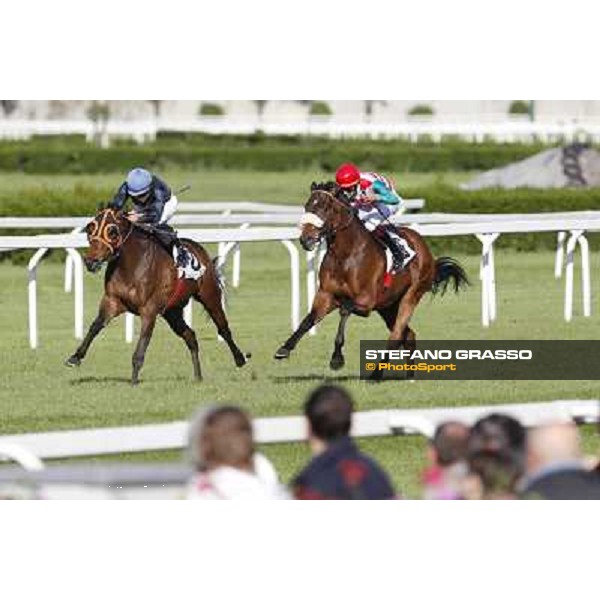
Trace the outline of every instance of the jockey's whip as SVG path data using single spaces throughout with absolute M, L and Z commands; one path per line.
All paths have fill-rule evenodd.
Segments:
M 191 189 L 191 185 L 190 184 L 186 184 L 180 188 L 176 191 L 176 195 L 184 193 Z

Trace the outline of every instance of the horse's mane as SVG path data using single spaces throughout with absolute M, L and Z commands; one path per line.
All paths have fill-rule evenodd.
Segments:
M 338 187 L 335 181 L 328 181 L 326 182 L 313 182 L 311 185 L 311 192 L 318 191 L 325 191 L 335 195 L 338 190 Z

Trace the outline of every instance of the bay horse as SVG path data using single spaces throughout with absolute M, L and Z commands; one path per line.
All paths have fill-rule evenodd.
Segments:
M 387 267 L 384 247 L 361 223 L 350 205 L 338 197 L 339 189 L 334 182 L 320 184 L 313 183 L 301 223 L 300 245 L 307 251 L 313 250 L 321 241 L 327 242 L 327 250 L 319 272 L 319 286 L 310 311 L 293 334 L 276 352 L 274 358 L 279 359 L 288 358 L 300 339 L 317 323 L 335 309 L 339 309 L 340 319 L 329 367 L 334 370 L 342 368 L 345 362 L 342 351 L 345 340 L 345 327 L 351 313 L 365 317 L 375 310 L 384 321 L 389 331 L 389 348 L 402 346 L 412 351 L 416 346 L 416 334 L 408 324 L 418 303 L 426 292 L 443 293 L 452 280 L 455 292 L 470 284 L 465 272 L 458 262 L 448 256 L 435 259 L 422 236 L 411 228 L 397 227 L 398 232 L 417 253 L 406 268 L 393 276 L 390 283 L 384 283 Z
M 195 332 L 184 322 L 183 309 L 191 297 L 202 304 L 216 326 L 219 334 L 226 342 L 238 367 L 242 367 L 250 357 L 242 352 L 235 343 L 223 308 L 221 282 L 215 266 L 204 248 L 192 240 L 185 239 L 181 242 L 195 257 L 204 271 L 199 280 L 178 279 L 176 266 L 170 252 L 154 236 L 150 230 L 129 221 L 124 212 L 110 208 L 103 208 L 85 228 L 89 244 L 84 260 L 87 270 L 95 273 L 107 261 L 104 288 L 104 295 L 100 303 L 99 310 L 84 339 L 73 355 L 66 360 L 66 366 L 78 366 L 85 356 L 92 341 L 113 318 L 127 311 L 141 317 L 141 330 L 139 339 L 132 358 L 132 384 L 139 384 L 139 375 L 158 315 L 162 315 L 174 333 L 183 339 L 191 354 L 194 375 L 199 381 L 202 377 L 199 356 L 199 347 Z

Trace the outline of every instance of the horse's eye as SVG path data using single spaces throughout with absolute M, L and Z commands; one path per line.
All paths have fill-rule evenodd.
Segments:
M 110 239 L 114 239 L 118 237 L 118 230 L 116 226 L 109 226 L 107 229 L 107 234 Z

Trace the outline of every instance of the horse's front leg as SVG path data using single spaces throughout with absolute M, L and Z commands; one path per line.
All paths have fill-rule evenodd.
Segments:
M 84 358 L 92 342 L 104 327 L 105 328 L 112 319 L 125 311 L 125 308 L 118 298 L 104 296 L 100 304 L 98 315 L 92 323 L 84 339 L 73 355 L 70 356 L 65 362 L 66 365 L 71 367 L 78 366 Z
M 352 306 L 344 304 L 340 309 L 340 319 L 337 334 L 335 340 L 334 350 L 330 362 L 330 368 L 333 370 L 339 370 L 344 366 L 345 360 L 342 351 L 345 341 L 345 329 L 347 321 L 351 314 L 352 310 Z
M 291 352 L 295 347 L 303 336 L 317 323 L 333 310 L 335 303 L 332 295 L 323 291 L 319 290 L 315 297 L 311 311 L 305 317 L 300 324 L 298 328 L 277 351 L 274 356 L 275 359 L 284 359 L 289 357 Z
M 132 365 L 133 369 L 132 376 L 132 384 L 136 386 L 139 382 L 139 373 L 143 365 L 146 351 L 151 339 L 157 316 L 156 312 L 151 314 L 143 314 L 141 320 L 141 333 L 135 350 L 132 359 Z

